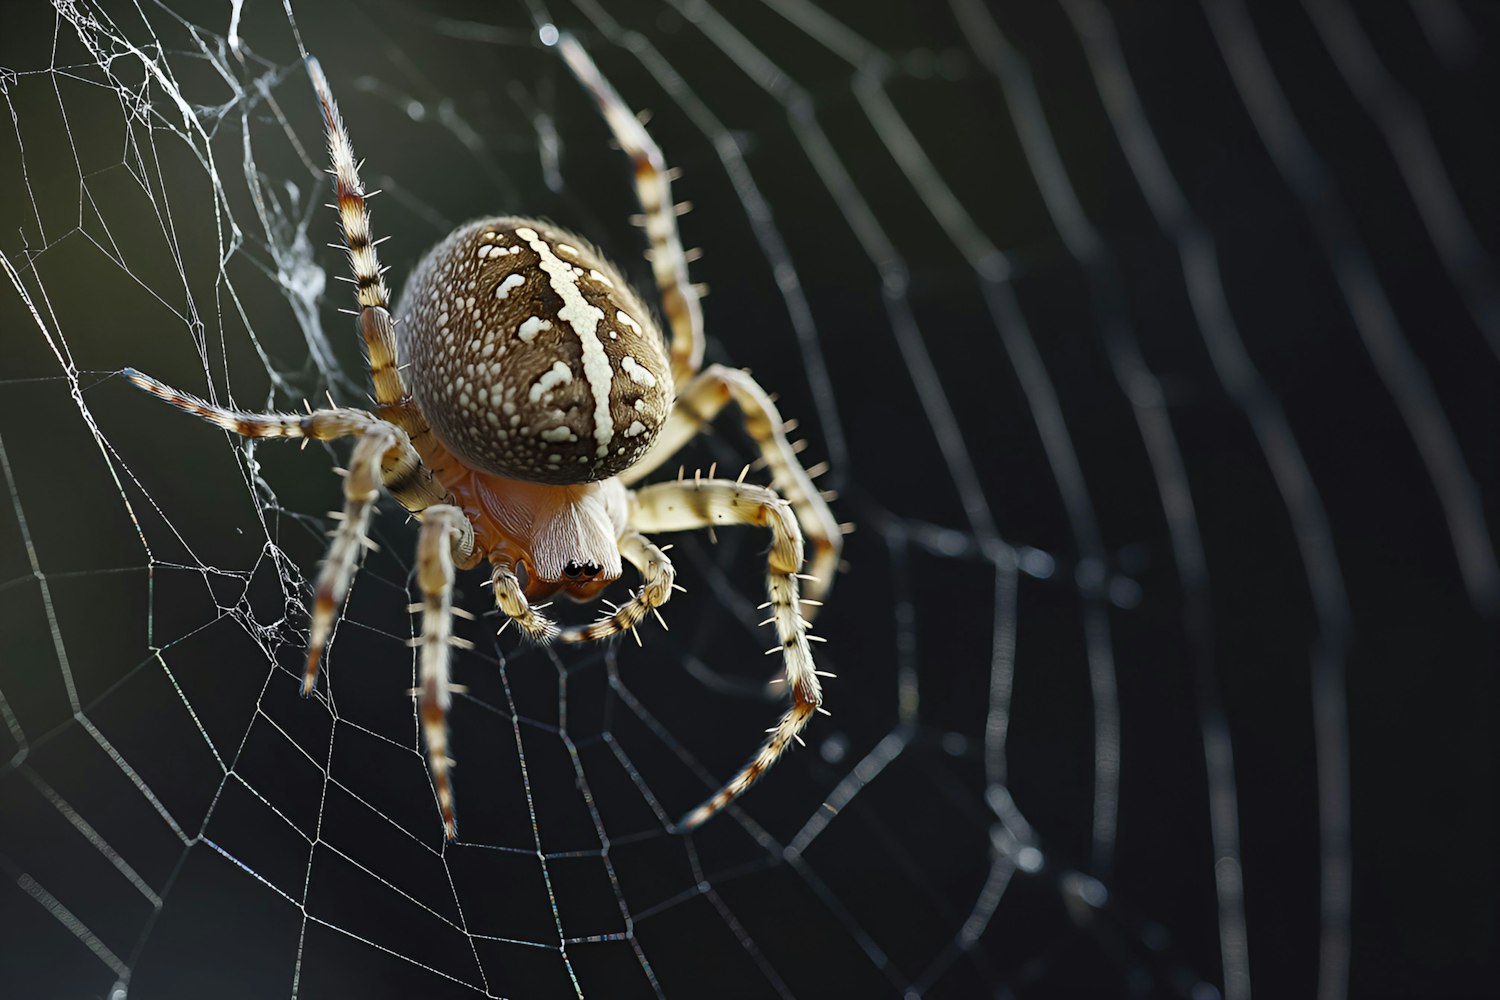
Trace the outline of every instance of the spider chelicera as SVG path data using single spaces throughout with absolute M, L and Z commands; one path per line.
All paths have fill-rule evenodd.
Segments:
M 596 101 L 617 143 L 632 160 L 652 265 L 671 334 L 670 347 L 643 300 L 591 243 L 547 222 L 521 217 L 483 218 L 459 227 L 421 259 L 393 315 L 351 143 L 318 62 L 309 57 L 307 67 L 322 107 L 344 239 L 357 290 L 358 318 L 374 388 L 375 412 L 334 407 L 295 414 L 245 412 L 218 407 L 128 368 L 130 382 L 187 412 L 245 437 L 357 438 L 344 484 L 345 506 L 315 587 L 303 692 L 310 695 L 335 614 L 347 593 L 381 488 L 421 520 L 415 578 L 423 596 L 417 699 L 439 811 L 449 840 L 456 834 L 447 745 L 450 646 L 464 645 L 452 632 L 454 571 L 489 562 L 496 606 L 525 637 L 537 643 L 593 641 L 631 630 L 668 600 L 675 587 L 673 562 L 647 535 L 741 523 L 766 527 L 773 537 L 767 560 L 768 623 L 775 625 L 791 703 L 755 756 L 732 779 L 679 822 L 678 830 L 693 829 L 735 800 L 788 749 L 823 700 L 807 627 L 839 564 L 841 530 L 786 437 L 787 427 L 767 393 L 745 372 L 714 365 L 700 371 L 704 349 L 699 290 L 689 283 L 666 166 L 656 144 L 573 38 L 555 39 L 569 67 Z M 694 477 L 631 489 L 683 447 L 731 401 L 736 403 L 779 492 L 744 480 Z M 621 575 L 623 559 L 634 566 L 643 580 L 629 600 L 589 625 L 560 628 L 534 604 L 557 593 L 589 602 Z M 812 548 L 805 574 L 804 537 Z

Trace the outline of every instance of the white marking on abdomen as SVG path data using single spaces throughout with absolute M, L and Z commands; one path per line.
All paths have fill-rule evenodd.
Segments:
M 656 384 L 656 379 L 649 370 L 642 366 L 631 355 L 625 355 L 621 361 L 621 368 L 634 382 L 653 388 Z
M 515 232 L 539 255 L 539 266 L 548 274 L 552 288 L 565 302 L 557 315 L 568 324 L 580 338 L 584 373 L 594 399 L 594 433 L 597 443 L 596 454 L 601 458 L 607 455 L 614 431 L 609 402 L 613 375 L 608 356 L 595 332 L 604 311 L 587 303 L 577 285 L 577 276 L 571 266 L 557 257 L 550 244 L 529 227 L 520 227 Z
M 522 341 L 528 343 L 542 330 L 550 329 L 552 325 L 549 321 L 533 316 L 520 323 L 517 332 Z
M 496 299 L 502 300 L 506 299 L 511 291 L 521 286 L 525 283 L 525 279 L 522 275 L 513 273 L 505 278 L 497 287 L 495 295 Z
M 558 385 L 570 383 L 573 376 L 568 365 L 559 360 L 530 387 L 529 399 L 534 403 L 539 401 L 544 393 Z

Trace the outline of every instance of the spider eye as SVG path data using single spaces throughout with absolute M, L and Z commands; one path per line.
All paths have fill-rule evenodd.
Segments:
M 571 560 L 563 568 L 564 576 L 570 579 L 576 579 L 581 573 L 586 572 L 577 561 Z
M 582 570 L 584 576 L 589 577 L 595 576 L 601 571 L 601 567 L 591 560 L 585 563 Z

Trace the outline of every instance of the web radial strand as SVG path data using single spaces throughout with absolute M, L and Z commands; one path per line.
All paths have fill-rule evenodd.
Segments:
M 1420 708 L 1402 635 L 1376 618 L 1418 617 L 1441 641 L 1454 733 L 1486 703 L 1469 675 L 1499 593 L 1483 413 L 1465 393 L 1499 387 L 1496 278 L 1481 245 L 1495 226 L 1448 131 L 1457 119 L 1482 139 L 1491 115 L 1462 87 L 1495 40 L 1448 0 L 1411 4 L 1418 61 L 1453 75 L 1446 88 L 1418 78 L 1382 23 L 1348 0 L 1305 0 L 1287 24 L 1237 0 L 1167 15 L 1082 0 L 1051 5 L 538 1 L 452 16 L 241 0 L 216 13 L 95 0 L 18 9 L 0 42 L 0 95 L 11 115 L 0 156 L 0 291 L 12 335 L 0 360 L 0 864 L 20 947 L 0 954 L 0 981 L 26 995 L 169 996 L 202 968 L 260 995 L 567 996 L 1032 996 L 1059 991 L 1344 996 L 1390 967 L 1354 918 L 1355 876 L 1387 847 L 1351 787 L 1351 774 L 1422 769 L 1434 789 L 1398 787 L 1386 798 L 1415 813 L 1468 765 L 1426 747 L 1360 748 L 1346 677 Z M 743 478 L 803 507 L 815 488 L 854 532 L 830 594 L 778 567 L 767 610 L 765 534 L 749 528 L 624 540 L 640 576 L 602 607 L 532 604 L 510 568 L 455 570 L 440 536 L 464 522 L 408 524 L 346 442 L 247 441 L 128 391 L 136 367 L 201 400 L 199 411 L 344 415 L 371 408 L 357 322 L 336 312 L 349 263 L 329 201 L 323 125 L 302 59 L 319 56 L 362 157 L 336 139 L 347 232 L 367 307 L 396 302 L 418 256 L 462 219 L 499 211 L 544 215 L 592 237 L 655 302 L 628 164 L 557 48 L 567 36 L 575 68 L 591 62 L 664 153 L 673 196 L 697 205 L 680 223 L 694 279 L 714 287 L 703 306 L 709 374 L 751 369 L 786 425 L 769 466 Z M 757 733 L 793 705 L 765 621 L 798 638 L 816 612 L 818 645 L 792 671 L 832 714 L 774 738 L 788 748 L 764 779 L 694 830 L 677 821 L 742 767 Z M 730 414 L 633 486 L 734 475 L 762 445 Z M 1348 326 L 1349 343 L 1267 306 L 1259 266 Z M 320 680 L 311 700 L 300 699 L 312 596 L 331 530 L 345 536 L 319 606 Z M 1377 466 L 1325 407 L 1335 367 L 1360 427 L 1392 425 Z M 1180 99 L 1186 79 L 1240 162 L 1202 159 Z M 1330 108 L 1388 158 L 1347 177 Z M 388 327 L 369 327 L 386 404 L 399 395 Z M 1361 193 L 1367 171 L 1390 197 L 1376 220 Z M 1365 544 L 1372 517 L 1392 528 L 1390 556 Z M 463 822 L 447 841 L 439 808 L 450 787 Z M 1307 864 L 1267 861 L 1264 843 L 1293 843 Z M 830 472 L 787 488 L 789 457 Z M 357 522 L 337 521 L 351 464 Z M 1419 339 L 1411 301 L 1444 332 Z M 1284 926 L 1308 929 L 1280 962 Z
M 1150 372 L 1131 324 L 1119 267 L 1082 207 L 1054 139 L 1033 78 L 1023 58 L 1004 37 L 990 13 L 973 0 L 955 0 L 954 11 L 977 55 L 1001 86 L 1027 161 L 1052 219 L 1072 255 L 1086 273 L 1101 338 L 1120 389 L 1130 401 L 1153 468 L 1171 536 L 1173 554 L 1184 580 L 1183 625 L 1191 653 L 1211 796 L 1211 819 L 1216 859 L 1224 863 L 1215 884 L 1219 894 L 1219 935 L 1226 998 L 1243 998 L 1250 991 L 1233 752 L 1213 657 L 1213 626 L 1206 554 L 1187 476 L 1186 464 L 1159 379 Z M 991 700 L 1009 706 L 1009 683 Z M 991 768 L 991 781 L 1003 782 L 1003 771 Z M 996 589 L 1009 590 L 1008 578 L 1002 575 Z M 1013 658 L 1014 631 L 1005 637 Z

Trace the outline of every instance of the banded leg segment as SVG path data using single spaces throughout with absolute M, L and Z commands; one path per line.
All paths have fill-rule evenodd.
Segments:
M 383 405 L 402 403 L 408 397 L 397 366 L 397 348 L 389 294 L 372 237 L 367 199 L 349 137 L 325 76 L 317 60 L 309 55 L 306 67 L 318 97 L 325 122 L 328 149 L 337 198 L 337 207 L 360 310 L 360 329 L 367 348 L 376 401 Z
M 336 205 L 357 296 L 359 328 L 366 350 L 374 392 L 381 416 L 407 432 L 428 464 L 434 463 L 440 449 L 425 418 L 412 402 L 400 373 L 395 325 L 390 306 L 390 292 L 383 278 L 386 269 L 380 265 L 376 248 L 380 240 L 373 240 L 367 194 L 362 184 L 349 136 L 318 61 L 309 55 L 306 64 L 322 110 L 337 201 Z
M 359 553 L 366 545 L 368 527 L 382 485 L 408 510 L 417 513 L 452 500 L 421 460 L 404 430 L 365 411 L 345 408 L 328 408 L 301 414 L 253 413 L 220 407 L 170 387 L 135 370 L 126 368 L 122 373 L 132 384 L 188 413 L 224 429 L 249 438 L 292 438 L 324 440 L 358 436 L 344 484 L 345 503 L 326 558 L 315 585 L 303 694 L 309 696 L 315 685 L 318 668 L 337 609 L 350 587 Z M 465 520 L 467 550 L 472 550 L 472 526 Z
M 843 535 L 827 504 L 785 436 L 785 423 L 767 393 L 747 372 L 712 364 L 684 388 L 650 452 L 619 477 L 629 486 L 662 465 L 710 423 L 732 399 L 742 412 L 746 431 L 756 443 L 772 477 L 771 486 L 791 504 L 812 551 L 807 591 L 811 600 L 821 600 L 829 590 L 838 567 Z M 805 617 L 812 619 L 819 605 L 809 605 Z
M 559 635 L 558 626 L 531 606 L 513 569 L 505 565 L 495 564 L 491 579 L 497 607 L 508 618 L 507 625 L 513 622 L 527 639 L 540 644 L 548 644 Z
M 705 344 L 699 290 L 688 280 L 688 257 L 683 249 L 676 221 L 679 210 L 672 200 L 669 171 L 660 148 L 576 40 L 565 33 L 558 46 L 574 75 L 591 93 L 619 145 L 632 159 L 638 198 L 651 248 L 650 258 L 665 313 L 672 331 L 670 353 L 674 384 L 680 389 L 701 367 Z
M 395 441 L 380 462 L 381 483 L 408 511 L 419 512 L 434 504 L 451 502 L 451 498 L 423 462 L 403 430 L 363 410 L 347 408 L 326 408 L 302 413 L 255 413 L 225 408 L 180 391 L 128 367 L 122 373 L 132 384 L 169 404 L 219 427 L 249 438 L 288 438 L 330 440 L 361 435 L 374 427 L 386 427 L 395 432 Z
M 749 524 L 769 528 L 773 539 L 767 562 L 767 593 L 793 705 L 768 732 L 769 737 L 749 763 L 720 790 L 678 822 L 679 830 L 692 830 L 732 803 L 777 761 L 822 704 L 821 686 L 814 664 L 799 594 L 798 576 L 803 560 L 803 539 L 790 504 L 765 487 L 724 480 L 667 483 L 646 487 L 637 493 L 630 526 L 646 532 L 680 531 L 730 524 Z
M 386 452 L 398 446 L 399 429 L 383 422 L 377 422 L 365 430 L 354 450 L 344 484 L 345 505 L 315 586 L 308 651 L 302 690 L 304 697 L 310 696 L 314 688 L 319 664 L 338 607 L 346 596 L 354 574 L 359 553 L 366 547 L 368 529 L 379 493 L 381 461 Z
M 454 612 L 451 601 L 455 575 L 455 555 L 461 562 L 473 551 L 473 527 L 458 507 L 444 504 L 432 507 L 423 513 L 418 549 L 417 580 L 423 596 L 419 667 L 419 714 L 432 778 L 447 840 L 455 839 L 456 829 L 448 752 L 446 717 L 451 704 L 449 661 L 451 646 L 467 647 L 469 643 L 452 636 L 451 619 Z
M 627 530 L 617 542 L 622 557 L 633 565 L 642 576 L 642 585 L 629 601 L 610 614 L 586 626 L 565 628 L 559 636 L 563 641 L 577 643 L 599 640 L 627 631 L 633 631 L 644 618 L 661 606 L 670 598 L 675 583 L 675 571 L 672 563 L 665 553 L 640 532 Z

